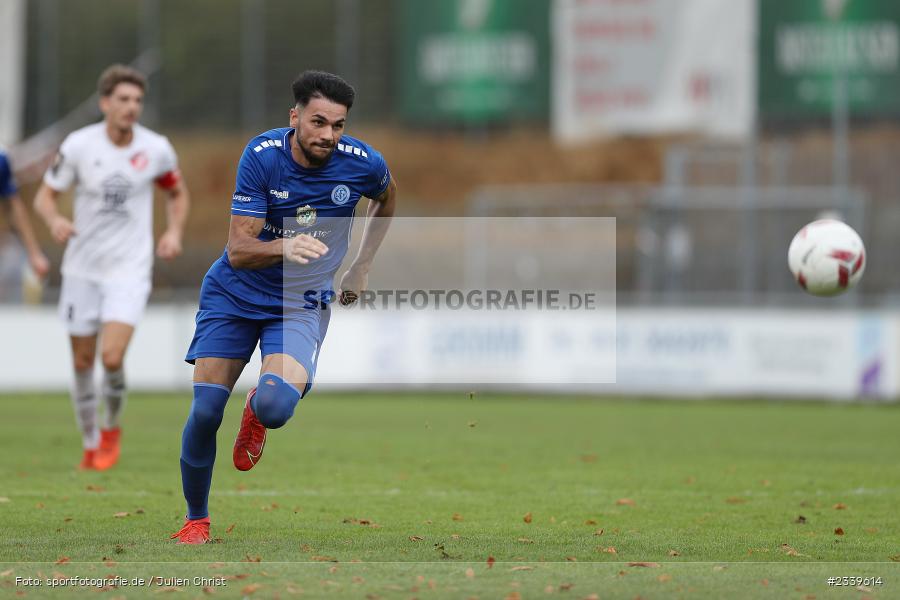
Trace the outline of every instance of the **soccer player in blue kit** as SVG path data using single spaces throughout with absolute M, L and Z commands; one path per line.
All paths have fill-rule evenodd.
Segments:
M 299 400 L 310 390 L 331 310 L 328 305 L 335 298 L 345 305 L 354 302 L 366 287 L 369 268 L 395 210 L 396 186 L 381 154 L 365 143 L 342 133 L 356 93 L 353 88 L 338 76 L 320 71 L 304 71 L 293 84 L 294 101 L 289 127 L 270 130 L 250 140 L 239 162 L 226 252 L 211 266 L 202 283 L 195 334 L 185 360 L 194 364 L 194 398 L 182 436 L 181 469 L 187 512 L 184 528 L 171 536 L 181 543 L 196 544 L 209 541 L 208 499 L 216 450 L 216 436 L 230 392 L 258 343 L 262 354 L 262 367 L 257 387 L 249 391 L 233 452 L 234 465 L 240 470 L 250 470 L 261 458 L 268 429 L 280 428 L 290 419 Z M 359 252 L 341 278 L 337 294 L 333 290 L 333 279 L 347 252 L 354 211 L 361 197 L 370 198 Z

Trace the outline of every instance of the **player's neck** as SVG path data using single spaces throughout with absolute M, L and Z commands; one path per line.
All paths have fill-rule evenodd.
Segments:
M 111 142 L 116 146 L 123 147 L 129 145 L 133 139 L 134 135 L 134 132 L 132 127 L 125 129 L 118 128 L 107 122 L 106 125 L 106 133 Z

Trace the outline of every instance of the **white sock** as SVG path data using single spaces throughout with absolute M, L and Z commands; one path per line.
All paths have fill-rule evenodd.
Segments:
M 99 403 L 95 390 L 93 375 L 93 368 L 85 371 L 75 371 L 74 385 L 71 391 L 71 397 L 78 427 L 82 434 L 84 449 L 96 449 L 99 444 L 99 432 L 97 426 L 97 408 Z
M 121 367 L 118 371 L 104 371 L 103 386 L 103 397 L 105 408 L 105 425 L 106 429 L 112 429 L 120 427 L 120 416 L 125 404 L 126 394 L 124 371 Z

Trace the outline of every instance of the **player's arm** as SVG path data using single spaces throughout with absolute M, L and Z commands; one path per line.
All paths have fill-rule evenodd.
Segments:
M 157 248 L 157 255 L 164 259 L 173 259 L 182 253 L 182 240 L 190 205 L 190 198 L 188 190 L 182 178 L 175 173 L 166 175 L 172 179 L 162 178 L 156 182 L 168 193 L 166 210 L 167 222 L 167 229 L 160 238 Z
M 231 218 L 227 248 L 228 260 L 233 267 L 239 269 L 261 269 L 286 260 L 304 264 L 325 254 L 328 250 L 326 245 L 313 237 L 304 234 L 289 239 L 279 238 L 268 241 L 257 239 L 265 223 L 266 219 L 232 214 Z
M 42 278 L 46 276 L 49 271 L 49 262 L 39 245 L 30 221 L 26 207 L 20 196 L 16 193 L 8 197 L 8 204 L 9 220 L 13 228 L 17 233 L 27 252 L 30 266 L 37 275 Z
M 367 289 L 368 279 L 368 273 L 378 250 L 386 235 L 396 208 L 397 188 L 395 180 L 391 177 L 385 190 L 377 197 L 369 200 L 367 211 L 367 217 L 361 240 L 360 248 L 353 262 L 341 279 L 339 294 L 339 301 L 345 305 L 355 302 L 360 292 Z
M 62 244 L 77 233 L 71 221 L 59 212 L 59 198 L 62 192 L 50 186 L 46 182 L 41 184 L 35 196 L 33 204 L 35 210 L 49 229 L 54 240 Z

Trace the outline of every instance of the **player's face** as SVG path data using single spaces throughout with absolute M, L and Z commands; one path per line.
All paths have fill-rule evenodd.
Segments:
M 296 107 L 291 110 L 291 125 L 295 130 L 295 138 L 300 150 L 311 165 L 320 165 L 327 161 L 334 151 L 339 140 L 343 133 L 347 116 L 347 108 L 343 105 L 324 98 L 312 98 L 306 107 Z
M 118 83 L 109 96 L 101 97 L 100 106 L 108 123 L 118 129 L 126 130 L 131 128 L 138 120 L 142 112 L 144 93 L 139 86 L 129 83 Z

